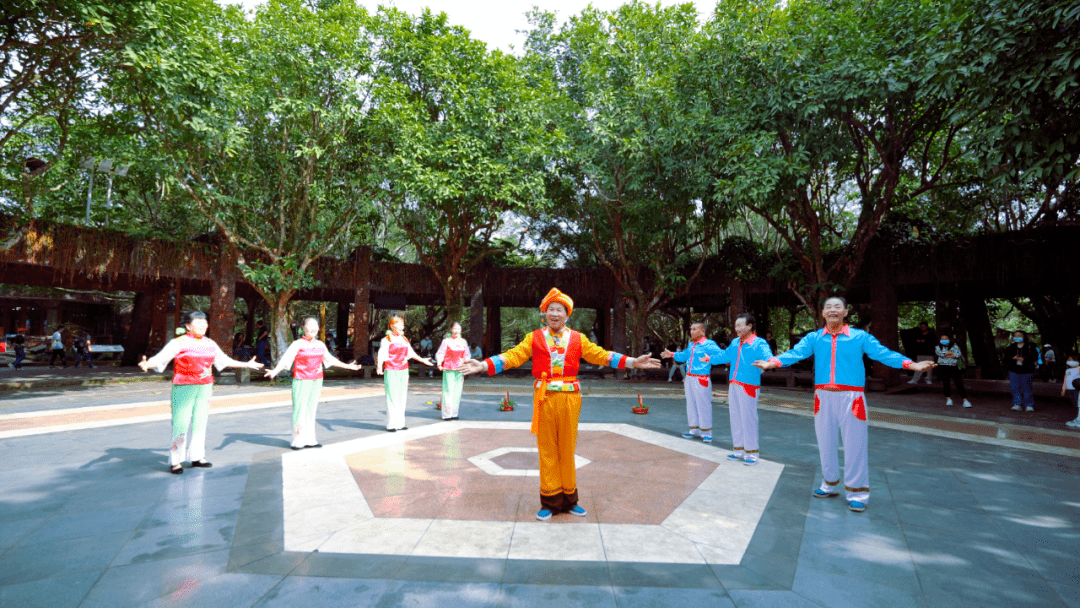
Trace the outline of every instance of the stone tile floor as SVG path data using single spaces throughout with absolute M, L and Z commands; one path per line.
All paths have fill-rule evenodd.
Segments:
M 899 421 L 870 429 L 871 500 L 866 513 L 850 513 L 841 499 L 817 500 L 808 495 L 817 483 L 817 452 L 812 423 L 804 414 L 778 407 L 761 410 L 762 458 L 783 467 L 770 494 L 759 498 L 737 483 L 711 490 L 710 502 L 765 504 L 756 523 L 731 531 L 749 536 L 738 563 L 726 563 L 702 541 L 716 526 L 682 527 L 676 537 L 604 534 L 604 508 L 596 503 L 611 490 L 600 480 L 579 484 L 583 502 L 590 501 L 597 521 L 558 525 L 524 521 L 430 519 L 408 553 L 390 551 L 393 539 L 379 518 L 335 542 L 341 528 L 308 539 L 310 546 L 286 551 L 286 461 L 318 451 L 288 451 L 289 407 L 219 408 L 211 415 L 207 444 L 213 469 L 189 469 L 180 477 L 166 474 L 168 424 L 164 419 L 0 439 L 0 606 L 532 606 L 536 605 L 629 606 L 1080 606 L 1080 458 L 1066 444 L 1055 453 L 1040 443 L 997 445 Z M 685 429 L 685 408 L 675 392 L 649 395 L 650 415 L 633 416 L 630 396 L 586 395 L 581 422 L 591 432 L 611 432 L 586 425 L 619 425 L 674 442 Z M 383 441 L 384 406 L 374 390 L 357 392 L 319 405 L 319 437 L 327 451 L 348 442 Z M 140 384 L 137 392 L 124 387 L 81 388 L 73 394 L 6 396 L 0 414 L 152 400 L 165 388 Z M 526 423 L 532 410 L 496 411 L 497 394 L 469 391 L 461 408 L 462 424 Z M 576 559 L 548 559 L 504 544 L 498 526 L 520 525 L 522 538 L 554 543 L 570 558 L 583 546 L 594 547 Z M 408 425 L 420 434 L 448 426 L 430 404 L 434 394 L 418 385 L 409 404 Z M 313 494 L 309 504 L 288 515 L 306 517 L 310 529 L 331 522 L 329 506 L 349 503 L 356 495 Z M 729 444 L 726 407 L 716 400 L 714 446 L 686 441 L 693 451 L 725 455 Z M 272 387 L 220 387 L 219 396 L 238 396 L 237 403 L 277 402 Z M 387 539 L 382 553 L 346 553 L 343 547 L 382 536 Z M 703 563 L 673 563 L 679 544 L 696 546 Z M 810 393 L 764 389 L 780 402 L 803 403 Z M 626 461 L 624 478 L 632 478 L 653 460 Z M 534 478 L 514 477 L 522 484 L 519 505 L 527 504 Z M 475 554 L 457 557 L 442 554 L 457 546 L 472 547 Z M 470 441 L 459 441 L 462 457 Z

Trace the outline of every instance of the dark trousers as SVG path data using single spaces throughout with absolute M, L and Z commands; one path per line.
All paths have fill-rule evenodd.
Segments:
M 67 361 L 65 349 L 52 349 L 49 363 L 50 367 L 54 366 L 55 360 L 59 357 L 64 367 L 68 366 L 67 365 Z
M 90 352 L 82 350 L 77 350 L 75 360 L 74 367 L 78 368 L 81 361 L 85 360 L 89 367 L 94 367 Z
M 15 360 L 13 365 L 15 369 L 22 369 L 22 362 L 26 359 L 25 352 L 25 348 L 21 346 L 17 346 L 16 351 Z
M 947 398 L 951 398 L 951 391 L 950 382 L 955 383 L 960 397 L 965 400 L 967 396 L 962 377 L 962 371 L 955 366 L 941 365 L 935 368 L 942 381 L 944 394 Z
M 256 343 L 256 360 L 267 366 L 271 366 L 271 362 L 269 356 L 269 346 L 268 341 L 260 341 Z

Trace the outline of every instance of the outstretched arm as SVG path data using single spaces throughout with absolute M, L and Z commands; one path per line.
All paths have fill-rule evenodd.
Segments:
M 816 331 L 808 334 L 801 340 L 797 343 L 795 347 L 780 355 L 764 360 L 753 361 L 753 365 L 763 370 L 767 370 L 790 365 L 807 358 L 813 354 L 813 346 L 820 333 Z
M 152 357 L 148 361 L 144 354 L 141 362 L 138 365 L 144 372 L 154 368 L 158 372 L 162 372 L 168 364 L 180 351 L 180 344 L 176 338 L 168 342 L 159 353 Z
M 488 375 L 493 375 L 508 369 L 518 367 L 531 358 L 533 353 L 533 334 L 529 332 L 518 345 L 505 352 L 482 361 L 474 359 L 463 361 L 456 369 L 465 375 L 469 375 L 486 371 Z
M 625 369 L 629 368 L 644 369 L 657 369 L 661 367 L 660 359 L 650 357 L 652 352 L 633 358 L 612 351 L 608 351 L 592 342 L 582 334 L 581 338 L 582 350 L 582 358 L 595 365 L 607 365 L 615 369 Z
M 220 371 L 227 367 L 246 367 L 252 369 L 260 369 L 264 367 L 262 363 L 257 361 L 254 355 L 250 361 L 241 361 L 233 359 L 226 354 L 215 343 L 215 355 L 214 366 Z
M 916 363 L 904 355 L 889 349 L 883 345 L 872 335 L 866 333 L 865 342 L 863 348 L 865 354 L 872 359 L 890 367 L 910 370 L 918 372 L 931 370 L 938 365 L 933 361 L 925 361 Z

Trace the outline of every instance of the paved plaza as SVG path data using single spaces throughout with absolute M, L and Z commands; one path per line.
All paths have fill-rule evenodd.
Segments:
M 458 421 L 440 421 L 437 380 L 413 381 L 404 432 L 386 433 L 381 383 L 373 380 L 328 380 L 318 412 L 320 449 L 289 450 L 291 410 L 287 383 L 216 387 L 207 438 L 209 469 L 187 469 L 179 476 L 167 474 L 169 426 L 168 385 L 162 381 L 0 392 L 0 607 L 257 606 L 716 606 L 811 607 L 1080 606 L 1080 436 L 1055 420 L 1068 414 L 1062 404 L 1040 405 L 1040 418 L 1009 420 L 1006 397 L 982 397 L 973 412 L 943 409 L 938 395 L 870 393 L 870 501 L 866 513 L 850 513 L 844 500 L 811 498 L 820 480 L 810 390 L 765 387 L 761 400 L 761 462 L 752 467 L 726 460 L 730 442 L 723 384 L 714 392 L 714 445 L 683 439 L 685 411 L 678 384 L 587 380 L 577 448 L 578 484 L 586 518 L 563 514 L 544 524 L 533 518 L 539 506 L 536 445 L 527 428 L 532 413 L 528 380 L 469 378 Z M 630 412 L 639 391 L 652 410 L 645 416 Z M 496 407 L 507 389 L 519 408 L 503 413 Z

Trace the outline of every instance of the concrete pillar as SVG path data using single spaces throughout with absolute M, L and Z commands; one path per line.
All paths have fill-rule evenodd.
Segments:
M 485 343 L 482 349 L 486 356 L 491 356 L 502 352 L 501 317 L 501 307 L 497 306 L 488 306 L 486 312 L 486 325 L 487 329 L 485 337 Z
M 366 247 L 360 247 L 354 254 L 355 271 L 353 284 L 354 288 L 354 297 L 351 324 L 353 329 L 353 357 L 357 358 L 364 354 L 370 354 L 368 345 L 370 338 L 368 325 L 370 320 L 370 249 Z
M 236 249 L 227 243 L 223 243 L 220 247 L 217 270 L 212 279 L 212 287 L 210 297 L 210 308 L 208 316 L 209 325 L 207 335 L 212 339 L 223 349 L 231 353 L 229 347 L 232 341 L 236 322 L 235 307 L 238 255 Z
M 898 303 L 896 290 L 887 256 L 882 254 L 875 256 L 879 261 L 874 271 L 874 283 L 871 296 L 871 307 L 872 333 L 883 345 L 892 350 L 899 351 Z M 874 376 L 885 380 L 887 387 L 899 384 L 901 377 L 901 371 L 876 362 L 873 363 Z

